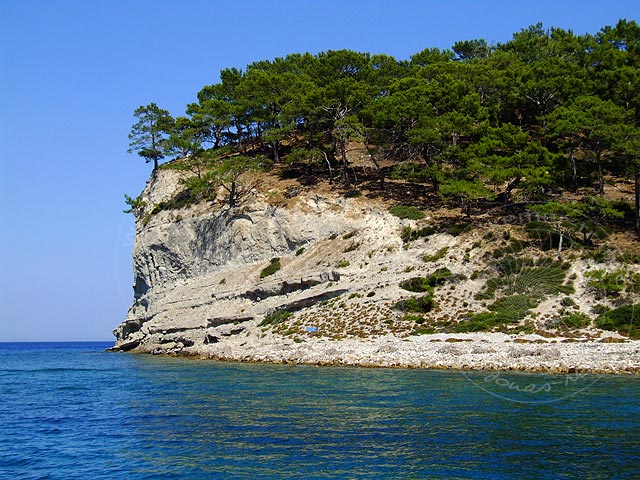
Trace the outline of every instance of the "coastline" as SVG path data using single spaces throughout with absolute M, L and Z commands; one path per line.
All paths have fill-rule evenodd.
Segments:
M 347 366 L 371 368 L 415 368 L 434 369 L 515 371 L 541 373 L 640 374 L 640 340 L 622 341 L 618 339 L 604 342 L 600 339 L 583 341 L 565 338 L 549 339 L 536 335 L 517 336 L 495 333 L 441 334 L 414 336 L 402 338 L 391 335 L 365 338 L 348 338 L 336 340 L 310 336 L 301 342 L 295 342 L 285 337 L 273 335 L 257 336 L 247 332 L 246 336 L 238 336 L 219 343 L 186 347 L 178 345 L 172 348 L 156 348 L 152 350 L 135 350 L 139 353 L 180 356 L 225 361 L 276 364 L 302 364 L 324 366 Z

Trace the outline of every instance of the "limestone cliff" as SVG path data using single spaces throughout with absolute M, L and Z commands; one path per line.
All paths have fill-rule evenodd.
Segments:
M 386 338 L 408 342 L 411 335 L 498 329 L 507 334 L 535 334 L 535 342 L 560 335 L 589 340 L 603 337 L 624 341 L 618 334 L 575 323 L 592 317 L 597 301 L 584 273 L 593 267 L 612 270 L 616 265 L 609 263 L 596 266 L 597 260 L 573 257 L 570 262 L 556 262 L 553 252 L 540 251 L 535 242 L 524 242 L 514 237 L 524 234 L 520 225 L 488 221 L 460 233 L 460 228 L 443 228 L 448 216 L 460 227 L 461 213 L 440 210 L 435 218 L 403 221 L 389 212 L 389 204 L 373 198 L 346 198 L 332 189 L 306 189 L 278 180 L 271 187 L 256 188 L 245 196 L 238 207 L 229 208 L 224 201 L 204 202 L 178 209 L 167 209 L 167 202 L 181 192 L 180 172 L 163 168 L 151 177 L 141 197 L 145 205 L 137 215 L 134 250 L 134 301 L 124 322 L 115 329 L 115 350 L 161 353 L 178 353 L 240 359 L 297 359 L 289 353 L 300 344 L 306 344 L 305 359 L 313 357 L 314 342 L 350 339 L 365 341 Z M 443 270 L 449 276 L 444 285 L 438 282 L 425 314 L 408 314 L 397 307 L 398 300 L 408 299 L 415 304 L 420 295 L 399 287 L 405 280 L 420 282 Z M 475 317 L 476 324 L 463 331 L 457 325 Z M 502 254 L 517 261 L 496 262 Z M 545 262 L 532 264 L 527 258 L 541 257 Z M 521 270 L 496 270 L 496 265 Z M 485 312 L 486 317 L 473 316 L 478 312 Z M 573 322 L 562 325 L 563 317 Z
M 383 264 L 393 260 L 380 261 L 379 254 L 390 256 L 393 250 L 402 252 L 399 236 L 400 220 L 362 200 L 306 193 L 273 201 L 274 192 L 255 193 L 236 208 L 215 204 L 201 204 L 177 211 L 168 210 L 149 215 L 154 206 L 174 195 L 179 188 L 179 172 L 160 170 L 148 183 L 142 195 L 147 207 L 138 216 L 133 256 L 135 300 L 126 319 L 115 331 L 116 349 L 145 351 L 186 347 L 221 340 L 231 332 L 242 330 L 248 322 L 254 324 L 266 314 L 283 308 L 290 311 L 301 310 L 354 289 L 373 289 L 383 280 L 377 276 Z M 281 269 L 271 276 L 261 278 L 261 271 L 275 258 L 279 259 Z

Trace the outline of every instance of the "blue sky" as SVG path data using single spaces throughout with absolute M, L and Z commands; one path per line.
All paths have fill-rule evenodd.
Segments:
M 640 3 L 636 0 L 600 1 L 586 0 L 525 1 L 341 0 L 246 0 L 239 2 L 192 0 L 169 1 L 163 0 L 0 0 L 0 219 L 0 341 L 111 340 L 111 330 L 123 319 L 132 298 L 132 219 L 123 213 L 123 194 L 138 195 L 151 170 L 139 157 L 126 154 L 133 109 L 153 101 L 179 116 L 204 85 L 217 82 L 219 70 L 297 52 L 318 52 L 338 48 L 389 54 L 403 60 L 427 47 L 449 48 L 456 40 L 483 38 L 492 43 L 508 41 L 514 32 L 536 23 L 570 29 L 579 34 L 592 33 L 623 18 L 639 21 Z

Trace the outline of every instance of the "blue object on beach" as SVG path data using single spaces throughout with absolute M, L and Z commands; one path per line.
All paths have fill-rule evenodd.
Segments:
M 317 332 L 317 327 L 313 326 L 307 326 L 306 328 L 306 332 Z

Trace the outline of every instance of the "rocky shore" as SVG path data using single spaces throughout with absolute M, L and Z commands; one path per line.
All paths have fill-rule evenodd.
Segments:
M 244 333 L 213 344 L 187 347 L 180 345 L 152 349 L 146 353 L 166 355 L 183 355 L 206 359 L 248 362 L 309 364 L 327 366 L 388 367 L 473 370 L 505 370 L 558 373 L 629 373 L 640 374 L 640 341 L 626 341 L 613 336 L 598 340 L 578 341 L 571 338 L 559 338 L 549 339 L 536 335 L 513 336 L 498 333 L 444 334 L 425 335 L 400 338 L 390 335 L 360 339 L 333 340 L 311 335 L 306 339 L 297 341 L 273 335 L 260 335 L 259 329 L 248 327 Z

